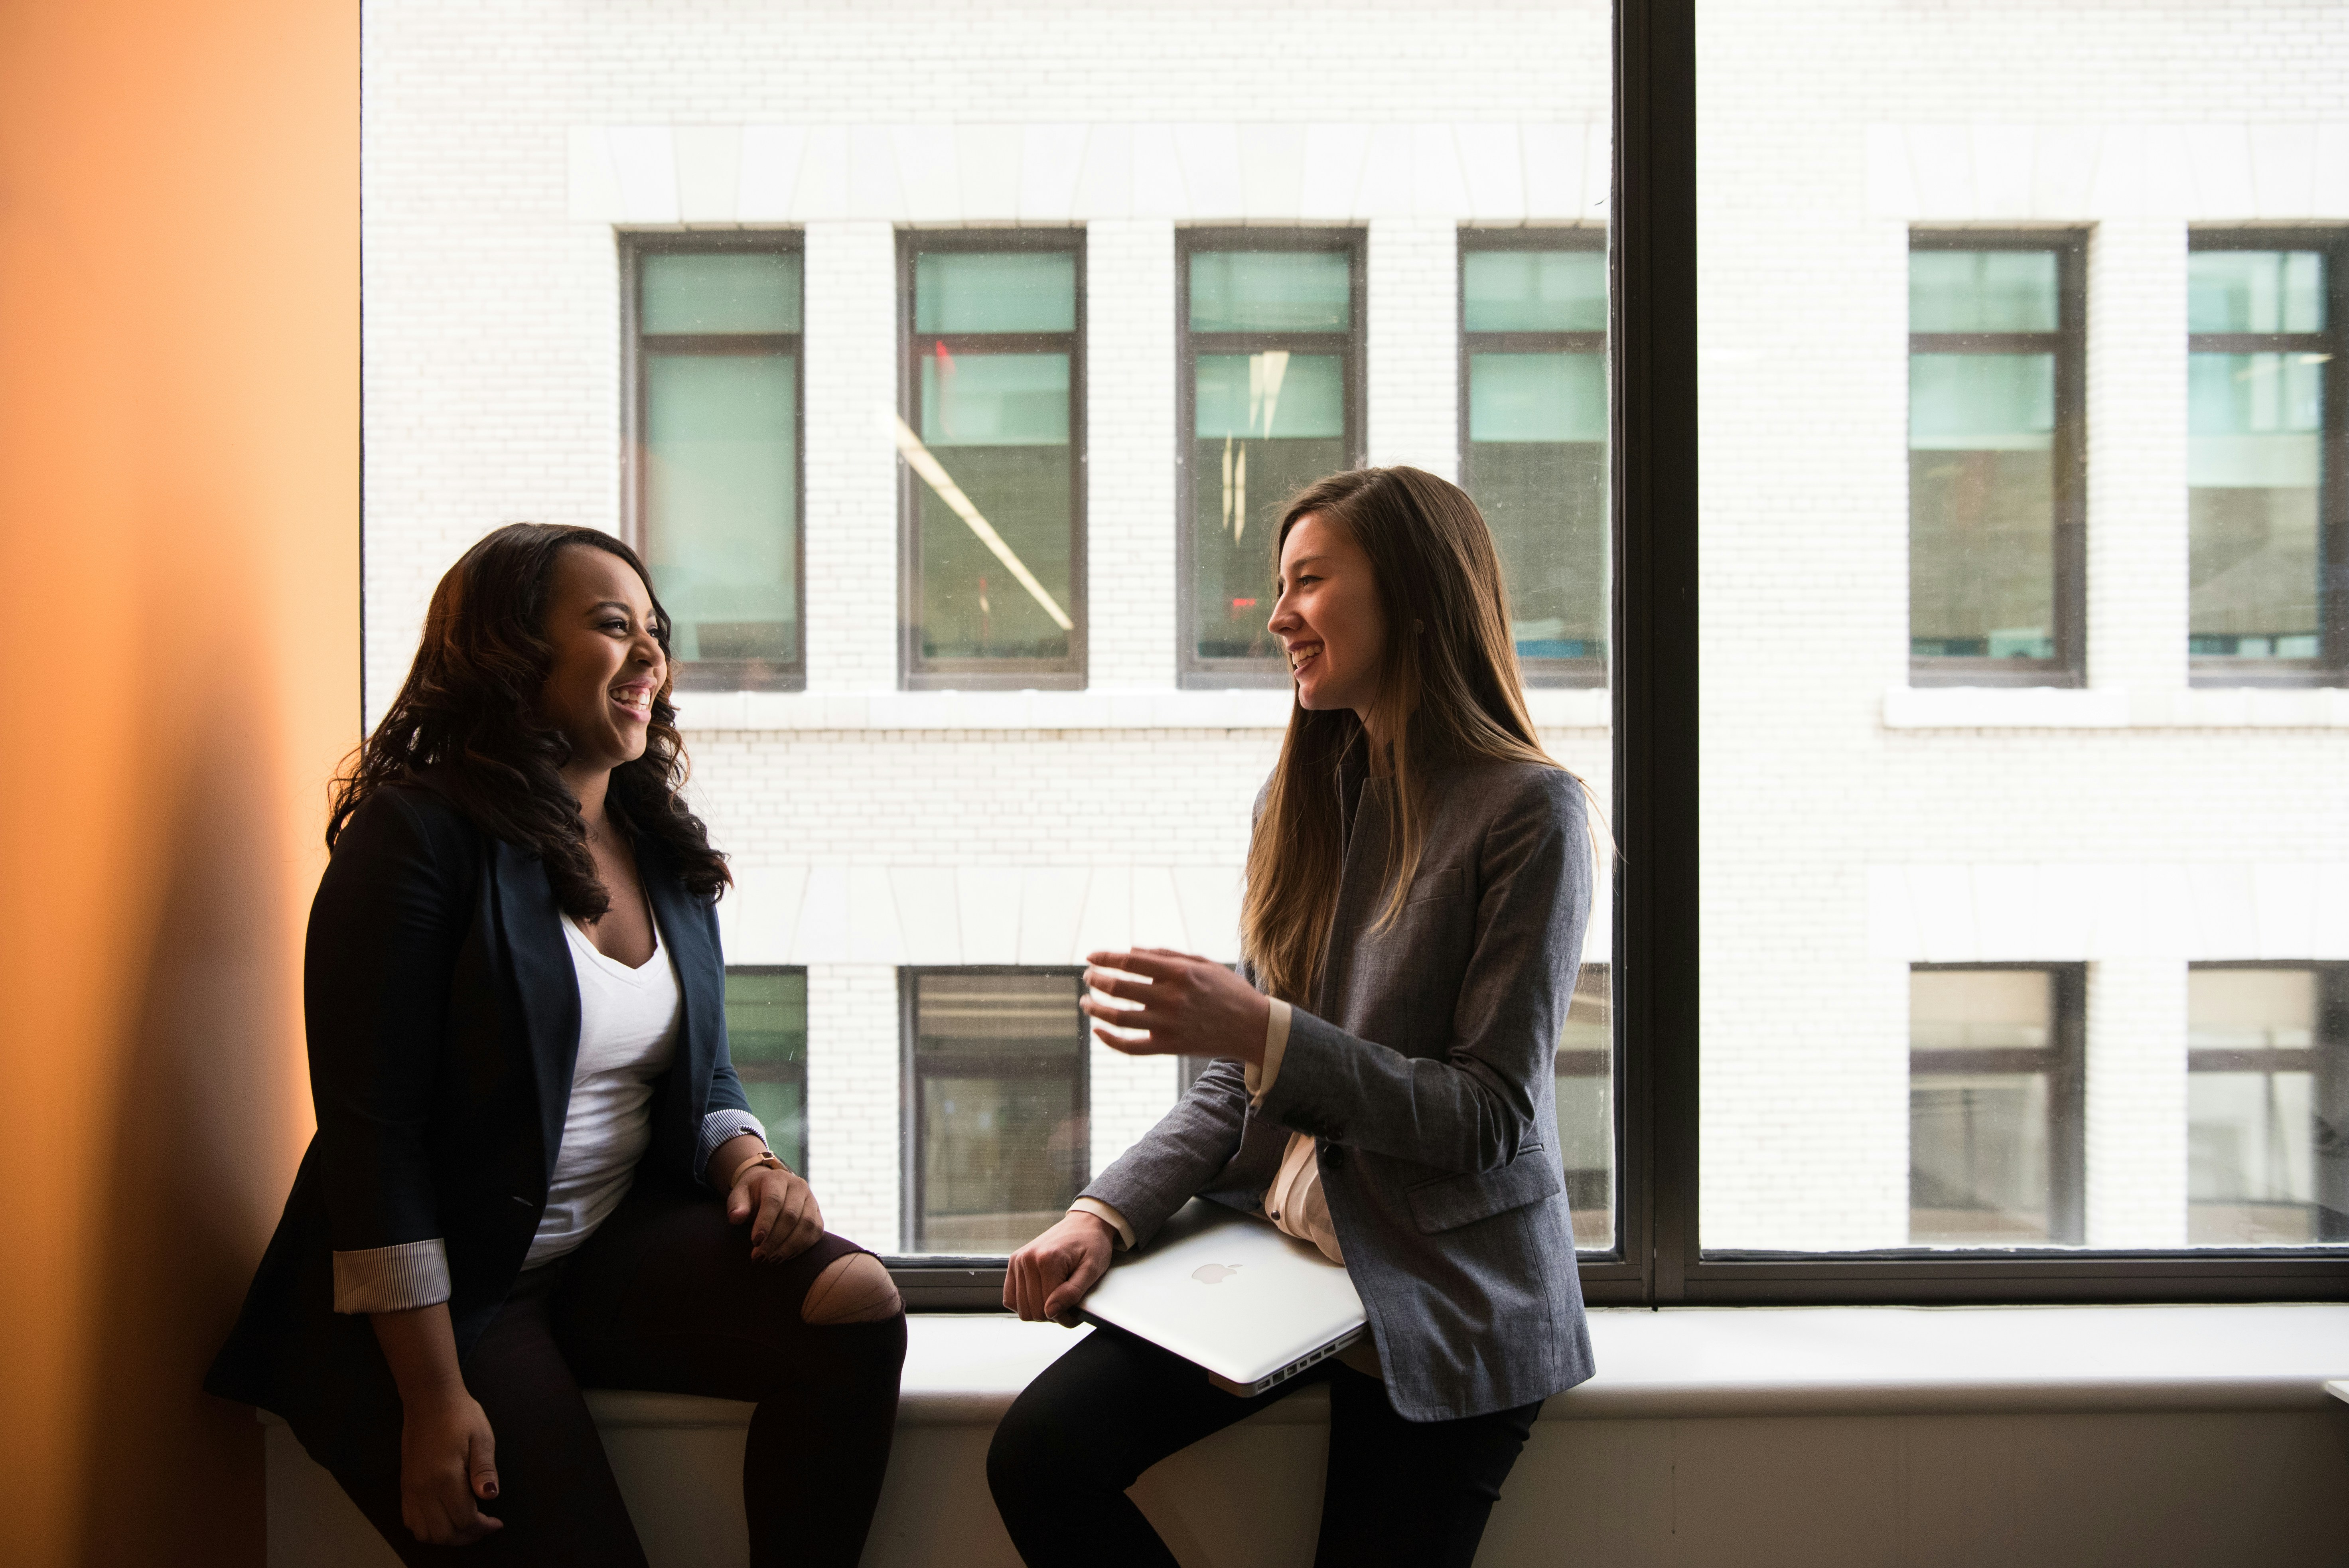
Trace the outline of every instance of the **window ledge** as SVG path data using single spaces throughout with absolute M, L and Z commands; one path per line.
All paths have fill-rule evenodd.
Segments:
M 1089 690 L 793 692 L 678 692 L 678 727 L 696 732 L 752 731 L 1247 729 L 1279 730 L 1288 724 L 1292 700 L 1287 689 L 1094 689 Z M 1544 728 L 1605 728 L 1609 722 L 1610 696 L 1604 688 L 1536 688 L 1526 693 L 1532 717 Z
M 1547 1403 L 1543 1420 L 1812 1415 L 2313 1409 L 2349 1394 L 2349 1305 L 2283 1304 L 2280 1305 L 1594 1309 L 1589 1315 L 1599 1376 Z M 898 1418 L 906 1427 L 992 1427 L 1021 1387 L 1087 1334 L 994 1315 L 914 1315 Z M 741 1427 L 750 1405 L 688 1396 L 597 1390 L 587 1396 L 601 1425 L 651 1429 Z M 1327 1394 L 1310 1387 L 1255 1418 L 1267 1425 L 1311 1425 L 1326 1420 Z
M 1883 723 L 1888 729 L 1987 728 L 2120 729 L 2125 728 L 2349 728 L 2349 689 L 2219 687 L 2138 690 L 2127 687 L 1919 687 L 1894 685 L 1884 693 Z

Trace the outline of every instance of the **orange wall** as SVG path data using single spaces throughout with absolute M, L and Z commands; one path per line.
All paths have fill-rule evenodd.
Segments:
M 0 696 L 0 1563 L 261 1563 L 261 1450 L 252 1416 L 195 1389 L 273 1222 L 310 1122 L 298 1032 L 299 927 L 319 866 L 323 784 L 357 727 L 357 5 L 302 0 L 0 0 L 0 586 L 7 605 Z

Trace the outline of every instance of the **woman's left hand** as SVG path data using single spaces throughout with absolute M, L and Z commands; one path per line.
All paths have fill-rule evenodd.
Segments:
M 1270 1001 L 1227 967 L 1200 956 L 1154 947 L 1124 952 L 1096 952 L 1089 954 L 1084 982 L 1091 990 L 1136 1006 L 1117 1006 L 1089 995 L 1080 999 L 1080 1008 L 1108 1028 L 1095 1028 L 1095 1035 L 1111 1047 L 1131 1056 L 1180 1055 L 1237 1057 L 1254 1066 L 1261 1064 Z M 1143 1032 L 1139 1037 L 1111 1030 Z
M 751 1256 L 755 1262 L 783 1262 L 802 1253 L 822 1237 L 824 1227 L 821 1211 L 807 1182 L 797 1174 L 766 1165 L 746 1164 L 734 1180 L 728 1200 L 728 1218 L 732 1224 L 751 1221 Z

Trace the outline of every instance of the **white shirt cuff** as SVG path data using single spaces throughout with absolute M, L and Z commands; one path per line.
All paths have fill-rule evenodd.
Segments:
M 1116 1233 L 1121 1247 L 1129 1250 L 1134 1245 L 1134 1233 L 1131 1225 L 1114 1207 L 1096 1199 L 1081 1195 L 1071 1202 L 1070 1212 L 1086 1213 L 1103 1221 Z
M 449 1301 L 451 1294 L 445 1243 L 440 1237 L 388 1247 L 333 1253 L 334 1311 L 344 1315 L 410 1310 Z
M 708 1185 L 708 1165 L 717 1150 L 732 1138 L 747 1134 L 759 1138 L 762 1145 L 767 1142 L 765 1129 L 758 1118 L 748 1111 L 730 1109 L 722 1109 L 707 1113 L 701 1122 L 695 1169 L 698 1179 Z
M 1276 998 L 1270 1000 L 1261 1066 L 1244 1064 L 1244 1077 L 1252 1109 L 1261 1109 L 1265 1099 L 1276 1081 L 1284 1056 L 1290 1026 L 1291 1006 L 1286 1002 Z

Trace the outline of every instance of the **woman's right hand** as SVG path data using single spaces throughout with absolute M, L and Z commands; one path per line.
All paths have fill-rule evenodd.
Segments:
M 400 1491 L 402 1521 L 420 1542 L 434 1545 L 469 1545 L 502 1528 L 502 1522 L 481 1511 L 477 1502 L 494 1499 L 499 1492 L 492 1427 L 478 1402 L 462 1391 L 405 1404 L 402 1428 Z
M 1112 1228 L 1096 1215 L 1071 1211 L 1055 1225 L 1012 1254 L 1007 1272 L 1002 1303 L 1025 1321 L 1053 1320 L 1073 1328 L 1081 1320 L 1078 1305 L 1108 1268 L 1112 1248 Z

